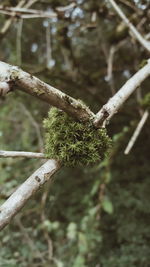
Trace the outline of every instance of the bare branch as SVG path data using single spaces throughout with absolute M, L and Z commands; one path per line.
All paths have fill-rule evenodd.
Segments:
M 15 7 L 12 7 L 0 5 L 0 13 L 3 13 L 11 16 L 15 16 L 20 14 L 32 15 L 36 15 L 40 17 L 42 16 L 43 17 L 53 18 L 57 17 L 57 13 L 53 11 L 45 11 L 33 9 L 29 9 L 29 6 L 34 3 L 32 3 L 29 5 L 24 7 L 22 7 L 24 3 L 24 1 L 23 0 L 23 4 L 19 5 Z M 69 10 L 74 8 L 77 5 L 74 3 L 72 3 L 67 6 L 62 7 L 58 7 L 55 9 L 59 12 L 65 12 Z M 35 0 L 34 2 L 36 2 Z
M 60 7 L 56 7 L 56 10 L 59 12 L 65 12 L 75 7 L 76 5 L 76 3 L 74 2 L 72 3 L 68 4 L 70 5 Z
M 12 22 L 13 22 L 15 14 L 15 12 L 14 12 L 12 17 L 7 20 L 6 21 L 2 28 L 0 32 L 0 35 L 3 36 L 6 34 L 10 27 Z M 15 7 L 20 8 L 23 6 L 26 8 L 28 8 L 33 5 L 33 4 L 37 2 L 37 0 L 32 0 L 28 1 L 28 2 L 25 6 L 25 2 L 27 1 L 23 0 L 18 2 L 20 3 Z
M 17 32 L 16 45 L 16 49 L 17 65 L 20 66 L 21 66 L 22 60 L 22 48 L 21 41 L 22 35 L 23 19 L 21 19 L 18 21 L 17 28 Z
M 142 130 L 142 129 L 148 118 L 149 114 L 150 113 L 146 110 L 143 115 L 133 134 L 124 152 L 124 154 L 127 154 L 125 155 L 129 154 L 129 153 L 131 150 L 137 139 L 139 135 Z
M 14 84 L 14 88 L 21 90 L 29 94 L 37 97 L 58 108 L 63 110 L 72 116 L 82 121 L 87 121 L 91 118 L 95 116 L 94 115 L 85 105 L 73 98 L 69 96 L 55 88 L 45 83 L 39 79 L 26 72 L 25 72 L 17 67 L 13 66 L 12 66 L 1 61 L 0 62 L 0 82 L 8 82 Z
M 40 127 L 38 123 L 33 116 L 29 110 L 24 104 L 20 102 L 19 104 L 23 113 L 26 114 L 30 121 L 32 125 L 35 129 L 37 135 L 39 146 L 39 151 L 42 152 L 43 152 L 43 149 L 44 145 L 42 136 Z
M 106 105 L 103 106 L 101 110 L 97 113 L 95 117 L 94 124 L 97 128 L 98 127 L 105 121 L 110 119 L 119 109 L 128 98 L 137 88 L 150 74 L 150 59 L 149 59 L 146 65 L 130 78 L 116 94 L 108 101 Z
M 51 69 L 53 67 L 52 62 L 53 62 L 52 55 L 51 39 L 51 25 L 49 20 L 46 22 L 48 23 L 46 29 L 46 65 L 48 69 Z
M 29 152 L 19 151 L 8 151 L 0 150 L 0 158 L 9 158 L 7 157 L 17 158 L 21 157 L 26 158 L 40 158 L 44 159 L 47 157 L 42 153 Z
M 57 13 L 50 11 L 44 11 L 32 9 L 25 8 L 19 7 L 8 7 L 0 6 L 0 13 L 8 15 L 13 17 L 17 16 L 18 18 L 18 16 L 23 18 L 40 17 L 55 18 L 57 17 Z
M 150 52 L 150 42 L 149 42 L 143 38 L 141 34 L 137 31 L 136 27 L 132 24 L 122 11 L 119 6 L 118 6 L 114 0 L 108 0 L 109 2 L 113 7 L 117 13 L 121 18 L 124 22 L 128 28 L 129 28 L 133 35 L 145 49 L 149 52 Z
M 116 49 L 114 46 L 111 46 L 109 53 L 109 55 L 107 61 L 107 79 L 110 85 L 110 87 L 112 95 L 116 94 L 115 93 L 115 89 L 113 75 L 113 64 L 114 56 Z
M 49 160 L 44 164 L 37 170 L 19 187 L 5 202 L 0 208 L 0 230 L 4 228 L 12 219 L 21 209 L 25 204 L 38 190 L 42 185 L 51 180 L 53 174 L 60 168 L 60 164 L 55 160 Z

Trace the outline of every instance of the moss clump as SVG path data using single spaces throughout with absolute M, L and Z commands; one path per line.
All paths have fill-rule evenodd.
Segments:
M 141 100 L 141 104 L 144 108 L 149 109 L 150 109 L 150 93 L 147 93 L 144 97 L 142 101 Z
M 76 121 L 65 113 L 61 111 L 56 108 L 52 108 L 48 114 L 48 118 L 44 119 L 45 137 L 45 153 L 48 158 L 54 158 L 60 160 L 63 164 L 68 166 L 83 165 L 88 165 L 96 163 L 104 158 L 108 151 L 111 145 L 111 140 L 108 136 L 105 129 L 96 129 L 89 123 L 83 123 Z

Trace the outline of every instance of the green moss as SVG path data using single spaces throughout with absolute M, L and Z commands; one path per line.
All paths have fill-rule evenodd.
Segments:
M 150 93 L 147 93 L 144 97 L 141 103 L 141 105 L 145 108 L 150 109 Z
M 76 121 L 65 113 L 61 111 L 56 108 L 52 108 L 48 114 L 48 118 L 44 120 L 45 136 L 45 153 L 48 158 L 54 158 L 59 160 L 65 165 L 70 166 L 81 165 L 79 166 L 94 164 L 98 162 L 103 159 L 108 152 L 111 146 L 111 140 L 108 136 L 105 128 L 99 129 L 95 129 L 94 126 L 89 123 L 83 123 Z

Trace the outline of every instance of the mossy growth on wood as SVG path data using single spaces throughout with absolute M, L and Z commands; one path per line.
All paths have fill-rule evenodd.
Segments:
M 147 93 L 144 97 L 141 102 L 141 105 L 145 108 L 150 110 L 150 93 Z
M 109 150 L 111 146 L 111 140 L 107 134 L 106 129 L 103 128 L 99 129 L 93 128 L 95 127 L 88 122 L 84 123 L 75 120 L 64 112 L 59 110 L 56 108 L 51 108 L 48 114 L 48 118 L 44 119 L 45 137 L 45 153 L 48 158 L 54 158 L 61 161 L 63 165 L 70 166 L 78 166 L 76 165 L 85 166 L 92 165 L 99 162 L 101 160 L 107 155 Z

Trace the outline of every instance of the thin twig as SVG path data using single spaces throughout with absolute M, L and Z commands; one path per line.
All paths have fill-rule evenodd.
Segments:
M 63 7 L 64 6 L 60 7 L 56 7 L 56 10 L 60 12 L 65 12 L 75 7 L 76 5 L 76 3 L 72 2 L 74 3 L 72 3 L 68 5 Z
M 143 116 L 144 112 L 144 111 L 140 104 L 142 100 L 141 89 L 141 87 L 139 86 L 136 91 L 136 98 L 138 105 L 138 110 L 141 117 Z
M 20 229 L 21 232 L 24 238 L 23 239 L 24 241 L 25 239 L 32 252 L 32 254 L 36 255 L 34 256 L 41 259 L 42 264 L 46 264 L 45 258 L 44 257 L 40 251 L 35 245 L 34 241 L 31 238 L 26 229 L 21 221 L 20 217 L 17 217 L 15 221 L 16 221 L 16 223 Z
M 21 66 L 22 60 L 22 52 L 21 41 L 22 33 L 23 19 L 19 19 L 17 26 L 17 34 L 16 47 L 17 63 L 18 66 Z
M 52 183 L 47 183 L 47 185 L 43 193 L 41 201 L 41 220 L 43 224 L 46 221 L 45 208 L 46 203 L 49 192 L 49 191 L 51 184 Z M 43 228 L 44 236 L 47 242 L 48 248 L 48 258 L 50 262 L 53 258 L 53 246 L 52 241 L 49 235 L 49 234 L 45 228 Z
M 11 25 L 14 20 L 14 16 L 16 15 L 15 11 L 11 16 L 12 17 L 7 20 L 6 21 L 2 28 L 0 32 L 0 35 L 3 36 L 6 34 L 9 29 Z M 18 5 L 17 4 L 16 8 L 20 8 L 24 6 L 26 9 L 28 8 L 37 2 L 39 0 L 31 0 L 27 2 L 29 3 L 25 4 L 25 2 L 27 1 L 23 0 L 21 1 L 20 1 Z
M 150 113 L 146 110 L 143 115 L 133 134 L 124 152 L 124 154 L 127 154 L 125 155 L 129 154 L 129 153 L 134 145 L 139 135 L 142 130 L 142 129 L 148 118 L 149 114 Z
M 122 0 L 118 0 L 121 2 L 125 5 L 131 8 L 132 9 L 138 14 L 138 13 L 141 14 L 141 10 L 138 9 L 140 8 L 138 8 L 130 1 Z
M 150 42 L 149 42 L 143 38 L 141 34 L 138 32 L 136 28 L 129 20 L 125 15 L 121 9 L 114 0 L 108 0 L 111 5 L 112 5 L 114 9 L 124 22 L 128 28 L 129 28 L 133 35 L 145 49 L 149 52 L 150 52 Z
M 26 107 L 23 103 L 19 103 L 21 107 L 21 111 L 23 108 L 23 111 L 27 116 L 35 129 L 37 135 L 39 146 L 40 153 L 41 152 L 43 152 L 44 142 L 43 144 L 43 139 L 41 133 L 40 127 L 38 123 L 36 121 L 31 113 Z
M 112 95 L 116 94 L 115 93 L 114 81 L 113 76 L 113 63 L 114 55 L 116 50 L 114 46 L 111 46 L 109 53 L 109 55 L 107 63 L 108 64 L 107 69 L 107 78 L 110 85 L 110 87 Z
M 0 158 L 9 158 L 7 157 L 18 158 L 20 157 L 25 158 L 39 158 L 46 159 L 46 156 L 42 153 L 29 152 L 19 151 L 8 151 L 0 150 Z
M 14 19 L 13 16 L 7 20 L 6 21 L 1 30 L 0 33 L 2 36 L 8 32 L 6 31 L 8 31 L 10 26 L 11 26 L 13 19 Z M 22 1 L 21 0 L 17 6 L 18 7 L 22 7 L 25 3 L 27 1 L 23 0 Z
M 42 17 L 55 18 L 57 17 L 57 13 L 50 11 L 44 11 L 32 9 L 16 7 L 6 7 L 0 6 L 0 13 L 16 17 L 17 16 L 18 18 L 18 16 L 23 18 L 38 17 Z
M 48 24 L 46 28 L 46 64 L 48 69 L 49 69 L 51 68 L 52 56 L 51 39 L 51 26 L 50 21 L 47 21 Z

